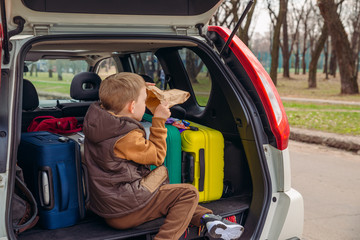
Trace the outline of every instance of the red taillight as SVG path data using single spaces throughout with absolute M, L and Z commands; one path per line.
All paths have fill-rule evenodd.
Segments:
M 229 46 L 229 47 L 244 68 L 254 85 L 263 105 L 273 133 L 276 139 L 278 149 L 282 150 L 287 149 L 290 130 L 286 114 L 279 95 L 270 77 L 258 60 L 245 44 L 236 36 L 234 37 Z M 231 33 L 230 29 L 216 26 L 209 26 L 207 31 L 212 31 L 218 34 L 226 41 Z

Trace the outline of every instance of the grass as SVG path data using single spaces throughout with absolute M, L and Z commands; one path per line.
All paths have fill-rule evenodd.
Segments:
M 340 105 L 300 102 L 282 101 L 290 124 L 290 126 L 323 131 L 340 134 L 355 135 L 360 135 L 360 106 L 350 105 Z M 317 88 L 313 89 L 308 89 L 307 75 L 296 75 L 292 74 L 290 79 L 283 78 L 281 73 L 278 76 L 278 80 L 277 89 L 281 97 L 292 97 L 310 99 L 317 99 L 343 101 L 360 102 L 360 94 L 350 95 L 346 95 L 340 94 L 340 79 L 339 75 L 334 79 L 331 75 L 327 81 L 324 74 L 318 72 L 317 77 Z
M 48 72 L 38 72 L 37 77 L 34 73 L 31 77 L 29 72 L 23 77 L 26 79 L 30 80 L 34 85 L 38 92 L 57 93 L 63 94 L 69 96 L 70 96 L 70 85 L 72 80 L 74 76 L 74 74 L 68 73 L 64 73 L 62 74 L 63 80 L 58 80 L 58 75 L 57 73 L 53 73 L 53 77 L 49 79 L 49 75 Z
M 196 98 L 199 105 L 202 106 L 206 106 L 210 94 L 211 88 L 211 84 L 210 77 L 207 76 L 205 72 L 201 72 L 197 77 L 198 83 L 194 83 L 192 84 L 195 95 Z
M 360 135 L 360 126 L 359 122 L 360 118 L 360 106 L 338 105 L 319 104 L 315 104 L 292 102 L 284 102 L 284 105 L 290 125 L 293 126 L 303 128 L 323 131 L 341 134 L 356 135 Z
M 283 101 L 283 103 L 284 107 L 290 109 L 309 110 L 320 110 L 318 111 L 325 110 L 345 111 L 360 111 L 360 106 L 349 105 L 337 104 L 336 105 L 330 104 L 323 104 L 307 103 L 303 103 L 288 101 Z

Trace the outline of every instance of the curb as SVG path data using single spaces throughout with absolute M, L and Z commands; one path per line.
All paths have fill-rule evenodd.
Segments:
M 342 135 L 311 130 L 292 127 L 290 129 L 290 137 L 289 139 L 308 143 L 324 145 L 330 147 L 336 148 L 360 154 L 360 136 L 352 136 Z

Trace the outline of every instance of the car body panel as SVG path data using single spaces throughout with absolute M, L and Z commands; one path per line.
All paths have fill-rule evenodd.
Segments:
M 290 157 L 288 147 L 284 150 L 279 150 L 270 145 L 264 145 L 264 149 L 268 164 L 269 170 L 271 176 L 273 193 L 272 194 L 272 199 L 266 219 L 263 231 L 260 239 L 287 239 L 296 237 L 301 239 L 303 230 L 304 218 L 304 203 L 301 194 L 292 188 L 291 187 L 291 178 Z

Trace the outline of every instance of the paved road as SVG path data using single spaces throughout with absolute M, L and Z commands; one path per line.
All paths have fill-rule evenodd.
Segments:
M 322 146 L 290 141 L 290 150 L 292 174 L 292 186 L 303 194 L 305 209 L 305 219 L 303 240 L 335 240 L 360 239 L 360 156 L 356 154 Z

